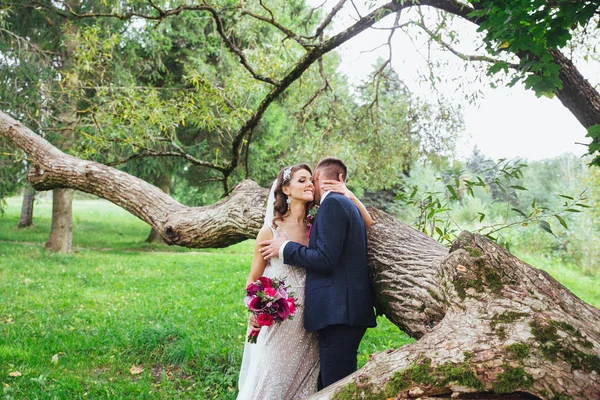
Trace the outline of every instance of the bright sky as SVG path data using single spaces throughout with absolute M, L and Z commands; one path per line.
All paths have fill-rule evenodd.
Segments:
M 473 106 L 456 94 L 456 82 L 472 80 L 475 75 L 472 71 L 465 71 L 464 62 L 445 51 L 443 55 L 437 52 L 436 57 L 446 60 L 451 64 L 443 68 L 444 76 L 455 80 L 445 85 L 440 83 L 441 92 L 463 105 L 463 113 L 466 131 L 464 137 L 458 141 L 458 156 L 467 156 L 471 154 L 473 147 L 477 146 L 485 154 L 495 159 L 519 157 L 535 160 L 552 157 L 568 152 L 582 156 L 588 147 L 576 143 L 588 143 L 589 139 L 585 137 L 586 131 L 558 99 L 539 98 L 519 84 L 511 88 L 503 86 L 493 89 L 484 83 L 471 83 L 468 87 L 474 91 L 481 90 L 484 94 Z M 378 57 L 387 58 L 388 47 L 385 46 L 375 51 L 369 51 L 386 42 L 390 31 L 373 29 L 362 33 L 345 44 L 339 50 L 342 56 L 341 70 L 354 82 L 365 79 L 372 70 L 372 65 Z M 397 31 L 392 41 L 393 47 L 392 66 L 414 94 L 432 99 L 431 88 L 426 84 L 419 84 L 416 71 L 426 68 L 423 57 L 418 51 L 424 52 L 424 45 L 415 45 L 401 32 Z M 470 44 L 482 42 L 476 39 L 474 29 L 466 23 L 464 27 L 458 27 L 460 35 L 471 36 Z M 581 69 L 585 77 L 597 76 L 597 66 L 583 65 Z M 388 19 L 378 26 L 393 26 L 393 19 Z M 473 55 L 472 49 L 459 49 L 465 53 Z

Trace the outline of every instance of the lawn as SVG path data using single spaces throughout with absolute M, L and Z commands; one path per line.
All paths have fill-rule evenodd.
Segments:
M 111 398 L 151 399 L 196 398 L 235 399 L 237 377 L 244 341 L 246 313 L 241 301 L 252 254 L 253 240 L 222 249 L 192 250 L 142 243 L 148 232 L 148 226 L 112 204 L 99 200 L 75 200 L 74 207 L 73 254 L 53 254 L 42 249 L 50 228 L 51 202 L 47 200 L 37 201 L 35 208 L 35 227 L 24 230 L 15 229 L 21 200 L 12 198 L 0 224 L 0 378 L 6 399 L 38 398 L 42 399 Z M 368 332 L 360 348 L 360 364 L 364 363 L 370 353 L 406 344 L 412 340 L 381 316 L 378 327 Z

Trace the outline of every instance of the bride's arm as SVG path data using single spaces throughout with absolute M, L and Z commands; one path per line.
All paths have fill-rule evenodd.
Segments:
M 331 180 L 322 180 L 322 186 L 325 191 L 331 191 L 336 192 L 342 194 L 347 197 L 357 206 L 366 225 L 367 229 L 373 224 L 373 220 L 366 208 L 363 204 L 354 194 L 354 193 L 347 188 L 344 181 L 339 176 L 341 181 Z
M 263 276 L 267 261 L 266 263 L 259 251 L 258 243 L 262 241 L 267 240 L 273 239 L 273 234 L 271 228 L 267 226 L 263 226 L 257 235 L 253 258 L 250 273 L 248 278 L 246 284 L 247 285 L 256 281 L 259 277 Z

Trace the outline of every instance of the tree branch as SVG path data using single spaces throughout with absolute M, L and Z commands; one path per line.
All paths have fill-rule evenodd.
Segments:
M 492 63 L 504 62 L 507 66 L 518 71 L 519 65 L 515 63 L 506 62 L 506 61 L 482 55 L 468 55 L 460 52 L 455 49 L 432 31 L 424 24 L 422 22 L 414 21 L 409 24 L 415 25 L 428 34 L 429 37 L 444 48 L 459 58 L 465 61 L 471 62 L 472 61 Z
M 200 166 L 219 171 L 224 174 L 228 171 L 226 168 L 213 163 L 197 159 L 185 151 L 178 145 L 174 142 L 168 139 L 164 139 L 163 141 L 168 141 L 170 145 L 174 147 L 177 151 L 157 151 L 133 144 L 132 145 L 145 151 L 141 153 L 137 153 L 122 159 L 107 163 L 104 165 L 110 166 L 114 166 L 123 164 L 135 159 L 153 157 L 178 157 L 184 159 L 193 165 Z M 122 141 L 119 139 L 113 139 L 113 141 Z
M 306 42 L 304 38 L 298 35 L 292 31 L 275 20 L 273 14 L 269 11 L 271 18 L 267 18 L 244 8 L 241 8 L 242 15 L 247 15 L 252 17 L 256 19 L 269 24 L 273 26 L 285 34 L 289 38 L 295 40 L 298 44 L 307 49 L 313 46 Z
M 165 240 L 168 244 L 199 248 L 206 247 L 223 247 L 256 236 L 263 223 L 264 213 L 264 204 L 268 191 L 249 181 L 243 181 L 229 197 L 216 204 L 204 207 L 187 207 L 179 203 L 158 188 L 134 176 L 99 163 L 82 160 L 64 153 L 44 139 L 6 114 L 0 111 L 0 137 L 5 137 L 15 146 L 30 155 L 34 166 L 30 169 L 29 180 L 33 186 L 39 190 L 47 190 L 57 188 L 70 188 L 93 194 L 106 199 L 133 214 L 153 227 Z
M 324 31 L 331 22 L 337 13 L 342 9 L 344 4 L 345 4 L 346 0 L 340 0 L 333 8 L 321 24 L 316 30 L 314 35 L 308 38 L 311 39 L 315 39 L 321 37 Z
M 314 92 L 308 100 L 301 108 L 302 112 L 303 111 L 322 93 L 328 88 L 330 88 L 329 82 L 326 75 L 324 70 L 322 58 L 320 58 L 319 61 L 319 72 L 323 82 L 321 86 L 321 87 Z

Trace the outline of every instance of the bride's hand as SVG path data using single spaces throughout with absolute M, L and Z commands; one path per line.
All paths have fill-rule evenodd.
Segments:
M 250 328 L 254 331 L 259 331 L 261 330 L 261 326 L 258 324 L 256 316 L 255 317 L 252 313 L 249 317 L 249 324 Z
M 325 191 L 331 191 L 339 193 L 351 199 L 356 198 L 352 191 L 347 188 L 343 179 L 342 175 L 340 173 L 339 177 L 339 181 L 335 180 L 323 180 L 321 183 L 321 188 Z

